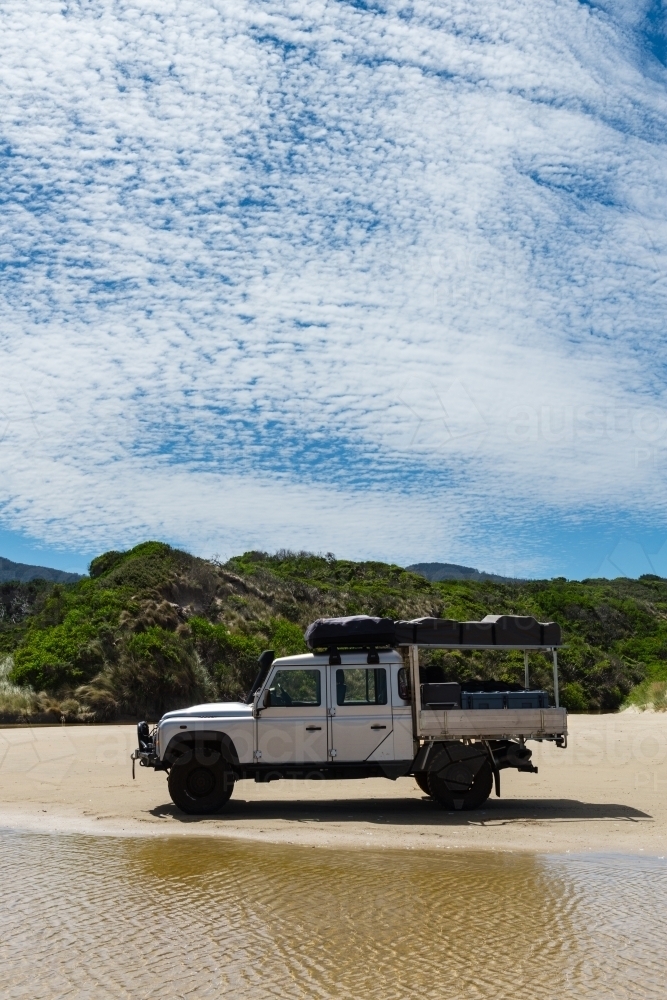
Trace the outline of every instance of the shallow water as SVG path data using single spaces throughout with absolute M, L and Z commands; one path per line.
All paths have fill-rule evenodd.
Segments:
M 6 998 L 115 998 L 242 997 L 365 998 L 529 998 L 536 1000 L 664 997 L 667 935 L 667 861 L 618 857 L 556 857 L 519 854 L 340 851 L 249 844 L 220 839 L 115 839 L 7 833 L 0 835 L 0 863 L 3 890 L 0 923 L 0 966 Z

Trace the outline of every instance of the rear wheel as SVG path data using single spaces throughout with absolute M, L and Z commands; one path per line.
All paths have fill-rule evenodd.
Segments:
M 232 794 L 235 780 L 233 772 L 219 759 L 219 755 L 212 755 L 216 759 L 211 763 L 207 763 L 205 759 L 199 759 L 195 756 L 187 755 L 183 762 L 176 762 L 171 768 L 168 779 L 169 793 L 176 806 L 184 812 L 190 814 L 208 814 L 216 812 L 229 800 Z
M 413 775 L 418 786 L 425 795 L 430 796 L 430 793 L 428 785 L 428 776 L 426 772 L 418 772 Z
M 486 753 L 474 745 L 452 744 L 440 750 L 432 759 L 427 775 L 429 793 L 441 806 L 450 810 L 470 810 L 478 808 L 489 798 L 493 784 L 493 773 Z

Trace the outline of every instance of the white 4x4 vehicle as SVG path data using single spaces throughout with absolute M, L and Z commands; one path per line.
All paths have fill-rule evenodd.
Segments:
M 407 622 L 412 631 L 398 630 L 395 648 L 377 649 L 373 642 L 373 624 L 361 633 L 365 618 L 320 620 L 324 622 L 357 622 L 355 642 L 365 646 L 346 652 L 338 647 L 354 641 L 344 635 L 326 651 L 275 659 L 271 651 L 261 654 L 259 674 L 245 702 L 205 704 L 166 713 L 151 733 L 145 721 L 138 725 L 139 747 L 132 756 L 141 765 L 168 772 L 168 788 L 174 803 L 186 813 L 210 813 L 219 810 L 230 797 L 236 780 L 247 777 L 264 783 L 284 777 L 326 779 L 414 776 L 421 789 L 449 809 L 477 809 L 489 796 L 495 779 L 496 793 L 500 794 L 499 771 L 506 767 L 535 772 L 527 739 L 550 740 L 565 747 L 568 723 L 564 709 L 549 706 L 547 693 L 529 691 L 527 652 L 525 685 L 494 685 L 500 690 L 464 691 L 460 685 L 427 676 L 419 668 L 419 648 L 520 648 L 552 652 L 554 660 L 554 692 L 558 700 L 556 648 L 533 641 L 542 633 L 519 634 L 519 640 L 532 639 L 523 645 L 498 643 L 498 630 L 471 633 L 473 641 L 462 642 L 463 627 L 485 623 L 444 623 L 459 626 L 459 633 L 431 629 L 425 642 L 422 626 Z M 365 619 L 366 624 L 387 620 Z

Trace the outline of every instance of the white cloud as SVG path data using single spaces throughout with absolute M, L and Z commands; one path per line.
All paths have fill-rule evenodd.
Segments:
M 494 553 L 494 560 L 518 559 L 525 570 L 540 561 L 537 549 L 518 555 L 504 539 L 510 524 L 631 516 L 664 525 L 667 422 L 664 390 L 667 234 L 664 70 L 644 41 L 649 4 L 581 4 L 573 0 L 359 4 L 340 2 L 59 2 L 6 2 L 0 15 L 4 49 L 0 70 L 2 323 L 0 330 L 0 514 L 5 525 L 81 547 L 162 532 L 202 551 L 216 532 L 226 547 L 299 545 L 397 557 Z

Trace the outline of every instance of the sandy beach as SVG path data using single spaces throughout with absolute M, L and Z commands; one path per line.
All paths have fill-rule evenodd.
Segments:
M 392 782 L 380 779 L 340 782 L 238 782 L 230 804 L 217 816 L 197 818 L 181 815 L 170 802 L 164 774 L 137 767 L 136 780 L 132 781 L 130 755 L 137 742 L 134 726 L 74 726 L 0 729 L 0 824 L 1 828 L 121 836 L 212 836 L 329 847 L 528 850 L 539 852 L 610 852 L 667 855 L 667 714 L 626 712 L 616 715 L 571 717 L 569 745 L 564 751 L 549 745 L 532 744 L 539 775 L 502 772 L 502 798 L 492 796 L 481 811 L 448 814 L 422 795 L 411 777 Z

